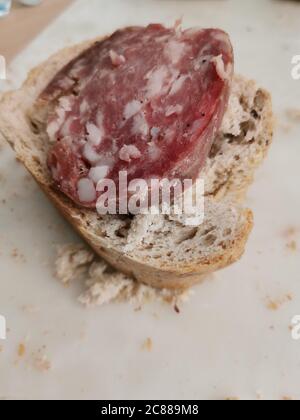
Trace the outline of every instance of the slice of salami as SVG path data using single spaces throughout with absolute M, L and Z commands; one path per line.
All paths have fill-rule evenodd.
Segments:
M 41 99 L 48 101 L 52 110 L 49 115 L 47 129 L 50 141 L 54 143 L 48 155 L 48 164 L 57 187 L 75 202 L 86 207 L 95 208 L 97 198 L 96 185 L 102 178 L 110 178 L 118 184 L 120 171 L 127 171 L 128 180 L 162 178 L 196 179 L 205 162 L 216 134 L 219 129 L 226 109 L 233 72 L 233 52 L 229 37 L 225 32 L 217 29 L 191 29 L 182 31 L 177 28 L 168 29 L 156 23 L 145 27 L 132 27 L 117 31 L 111 37 L 96 43 L 72 61 L 57 74 L 41 95 Z

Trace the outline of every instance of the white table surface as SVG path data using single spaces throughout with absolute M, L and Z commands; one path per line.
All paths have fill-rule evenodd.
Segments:
M 300 107 L 300 82 L 291 78 L 291 58 L 300 53 L 300 4 L 283 0 L 181 0 L 79 0 L 38 37 L 12 64 L 8 71 L 9 81 L 2 89 L 20 84 L 29 69 L 56 50 L 66 45 L 109 32 L 121 26 L 159 21 L 170 24 L 184 14 L 184 26 L 220 27 L 230 32 L 235 48 L 237 71 L 253 78 L 273 93 L 274 107 L 278 122 L 274 143 L 268 158 L 257 174 L 255 184 L 249 192 L 248 204 L 255 212 L 255 226 L 244 258 L 237 264 L 215 275 L 214 279 L 195 289 L 195 294 L 178 316 L 170 307 L 153 303 L 136 313 L 130 305 L 113 305 L 93 310 L 83 309 L 76 300 L 81 284 L 65 289 L 52 276 L 56 245 L 79 240 L 34 184 L 6 146 L 0 153 L 0 314 L 5 315 L 9 330 L 7 340 L 0 343 L 0 398 L 80 398 L 103 399 L 115 398 L 206 399 L 222 399 L 227 397 L 280 399 L 284 397 L 300 398 L 300 341 L 293 341 L 289 327 L 293 316 L 300 313 L 300 271 L 299 261 L 300 233 L 290 238 L 282 233 L 291 227 L 300 228 L 299 212 L 300 208 L 299 184 L 300 174 L 300 123 L 292 123 L 285 118 L 285 109 Z M 35 361 L 39 354 L 45 354 L 51 363 L 51 369 L 43 372 L 35 368 Z M 154 345 L 151 351 L 142 350 L 142 344 L 150 336 Z M 298 239 L 299 249 L 293 252 L 287 248 L 287 242 Z M 34 314 L 23 310 L 24 305 L 34 305 L 40 310 Z M 22 358 L 17 355 L 19 343 L 25 343 L 26 353 Z M 269 300 L 279 303 L 276 312 L 268 307 Z M 14 248 L 22 255 L 12 258 Z

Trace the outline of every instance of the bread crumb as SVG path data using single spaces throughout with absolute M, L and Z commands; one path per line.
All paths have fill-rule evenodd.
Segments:
M 21 308 L 24 313 L 31 314 L 35 314 L 39 312 L 40 312 L 40 308 L 34 305 L 28 304 L 30 305 L 23 305 L 22 308 Z
M 285 239 L 290 239 L 294 237 L 299 232 L 299 228 L 294 226 L 288 226 L 287 228 L 282 231 L 282 237 Z
M 37 370 L 41 372 L 45 372 L 49 371 L 52 367 L 52 365 L 48 357 L 45 353 L 46 346 L 42 346 L 41 348 L 31 354 L 33 367 Z
M 284 401 L 293 401 L 294 399 L 292 397 L 288 396 L 283 396 L 282 399 Z
M 147 338 L 142 345 L 142 350 L 146 351 L 151 352 L 153 347 L 153 343 L 151 338 Z
M 34 350 L 30 350 L 28 342 L 30 337 L 28 336 L 18 345 L 17 352 L 18 359 L 15 360 L 15 366 L 18 366 L 21 360 L 24 365 L 28 368 L 32 370 L 33 369 L 43 372 L 49 371 L 51 369 L 52 365 L 48 357 L 45 352 L 47 347 L 44 345 Z
M 290 251 L 295 252 L 297 251 L 297 242 L 294 240 L 290 241 L 288 244 L 287 242 L 287 247 Z
M 95 256 L 93 252 L 82 245 L 70 244 L 71 245 L 62 246 L 58 247 L 57 254 L 58 252 L 56 263 L 55 262 L 56 271 L 55 275 L 63 284 L 68 285 L 72 281 L 77 279 L 84 274 L 88 266 L 93 260 Z
M 272 311 L 276 311 L 281 308 L 280 307 L 289 302 L 293 300 L 293 296 L 291 294 L 287 294 L 283 297 L 275 300 L 268 298 L 267 297 L 267 301 L 266 305 L 267 309 L 271 310 Z
M 158 301 L 169 304 L 172 306 L 178 306 L 188 300 L 192 292 L 190 291 L 179 292 L 162 289 L 156 289 L 137 282 L 133 279 L 119 272 L 111 270 L 103 261 L 95 262 L 90 268 L 88 278 L 86 282 L 86 291 L 79 297 L 79 301 L 86 307 L 100 306 L 111 303 L 123 303 L 128 302 L 137 308 L 141 309 L 141 306 L 153 301 Z M 103 271 L 104 264 L 105 266 Z
M 240 398 L 238 397 L 226 397 L 225 400 L 228 401 L 240 401 Z
M 179 306 L 189 300 L 193 292 L 190 290 L 178 291 L 174 291 L 163 289 L 156 289 L 146 285 L 139 283 L 132 278 L 111 268 L 104 260 L 102 260 L 91 251 L 85 247 L 71 244 L 58 248 L 58 257 L 56 263 L 56 276 L 63 284 L 67 284 L 85 275 L 86 279 L 85 283 L 86 289 L 79 297 L 79 302 L 87 307 L 92 307 L 105 305 L 111 303 L 123 303 L 128 302 L 137 308 L 141 308 L 142 305 L 153 301 L 158 301 L 169 304 L 179 309 Z
M 26 262 L 26 258 L 25 258 L 24 254 L 23 254 L 16 248 L 14 248 L 11 252 L 11 257 L 17 261 L 20 262 L 24 263 Z
M 267 307 L 269 310 L 276 311 L 279 309 L 279 304 L 277 302 L 270 300 L 269 301 L 267 305 Z
M 25 344 L 21 343 L 20 343 L 18 347 L 18 357 L 20 358 L 24 357 L 26 352 L 26 348 Z
M 296 237 L 300 231 L 299 227 L 292 226 L 288 226 L 285 230 L 282 231 L 282 237 L 287 241 L 286 244 L 286 248 L 291 251 L 294 252 L 296 252 L 298 247 L 297 244 Z
M 34 366 L 37 370 L 41 372 L 45 372 L 50 370 L 52 366 L 51 363 L 48 358 L 45 354 L 41 354 L 43 355 L 39 355 L 34 358 Z
M 290 120 L 294 122 L 299 122 L 300 124 L 300 109 L 294 108 L 290 108 L 286 110 L 286 115 L 288 118 Z

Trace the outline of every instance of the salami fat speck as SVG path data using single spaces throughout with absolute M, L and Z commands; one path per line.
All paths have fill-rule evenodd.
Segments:
M 191 29 L 183 31 L 177 27 L 169 29 L 157 24 L 146 27 L 130 27 L 118 31 L 108 38 L 96 43 L 73 60 L 56 75 L 41 95 L 41 99 L 49 102 L 49 113 L 47 125 L 47 133 L 52 144 L 48 157 L 48 165 L 56 186 L 77 204 L 87 207 L 95 208 L 98 195 L 96 184 L 104 178 L 108 178 L 118 183 L 119 171 L 127 171 L 129 181 L 135 179 L 196 179 L 206 160 L 216 134 L 219 129 L 226 109 L 233 72 L 233 52 L 229 37 L 225 32 L 217 29 Z

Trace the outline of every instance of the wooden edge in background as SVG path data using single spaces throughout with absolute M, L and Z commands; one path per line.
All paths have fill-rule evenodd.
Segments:
M 35 7 L 23 6 L 15 2 L 14 3 L 10 14 L 6 17 L 0 19 L 0 54 L 3 55 L 8 63 L 32 40 L 52 21 L 66 8 L 74 1 L 72 0 L 43 0 L 41 4 Z

